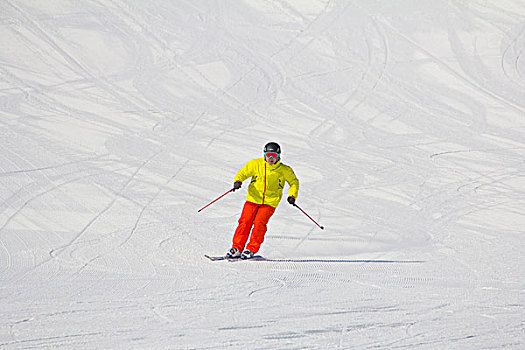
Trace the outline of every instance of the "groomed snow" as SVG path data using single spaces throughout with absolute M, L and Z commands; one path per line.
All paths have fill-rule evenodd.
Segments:
M 519 349 L 525 348 L 524 278 L 525 196 L 525 2 L 518 0 L 331 1 L 313 0 L 239 1 L 3 0 L 0 11 L 0 349 L 60 348 L 71 349 Z M 272 219 L 260 255 L 278 261 L 210 262 L 203 254 L 223 255 L 228 248 L 245 198 L 247 185 L 198 213 L 199 209 L 232 187 L 233 176 L 249 159 L 260 157 L 263 145 L 270 140 L 281 143 L 283 162 L 292 166 L 301 182 L 298 204 L 326 228 L 322 231 L 305 216 L 283 200 Z

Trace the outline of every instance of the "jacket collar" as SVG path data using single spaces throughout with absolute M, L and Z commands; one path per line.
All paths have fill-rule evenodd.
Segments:
M 279 159 L 275 164 L 271 165 L 267 163 L 264 157 L 262 159 L 265 164 L 268 168 L 272 170 L 278 168 L 281 164 L 281 160 L 279 157 Z

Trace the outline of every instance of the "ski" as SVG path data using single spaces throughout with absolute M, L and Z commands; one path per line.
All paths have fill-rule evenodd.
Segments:
M 207 254 L 203 255 L 210 260 L 213 261 L 230 260 L 235 260 L 239 258 L 230 258 L 226 256 L 215 256 L 205 255 Z
M 236 259 L 230 259 L 231 262 L 242 261 L 268 261 L 267 259 L 260 255 L 256 255 L 251 258 L 247 259 L 238 258 Z
M 228 257 L 224 256 L 212 256 L 205 254 L 203 255 L 212 261 L 216 261 L 229 259 Z
M 235 261 L 246 261 L 250 260 L 259 261 L 266 260 L 266 259 L 259 255 L 257 255 L 250 259 L 241 259 L 240 257 L 236 258 L 230 258 L 226 256 L 214 256 L 206 255 L 207 254 L 203 255 L 210 260 L 213 261 L 219 261 L 226 260 L 234 262 Z

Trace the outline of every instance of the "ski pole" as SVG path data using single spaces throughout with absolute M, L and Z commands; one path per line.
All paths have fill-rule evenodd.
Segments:
M 294 203 L 293 205 L 296 207 L 311 220 L 319 227 L 324 230 L 324 227 L 320 225 L 313 219 L 302 209 L 296 204 Z
M 197 211 L 199 212 L 206 208 L 220 199 L 229 193 L 234 191 L 234 188 L 231 189 L 216 199 L 205 206 L 199 210 Z

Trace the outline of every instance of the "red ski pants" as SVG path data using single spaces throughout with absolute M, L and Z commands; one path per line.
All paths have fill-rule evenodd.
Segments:
M 263 243 L 265 234 L 267 230 L 267 224 L 269 220 L 274 213 L 276 208 L 268 205 L 261 205 L 250 202 L 245 202 L 241 216 L 238 222 L 239 224 L 234 234 L 233 241 L 233 247 L 242 252 L 245 249 L 254 253 L 258 252 L 262 243 Z M 250 239 L 248 245 L 246 245 L 249 237 Z

